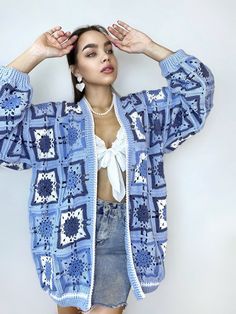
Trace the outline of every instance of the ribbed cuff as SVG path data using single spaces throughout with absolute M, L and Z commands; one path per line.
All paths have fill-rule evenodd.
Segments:
M 1 84 L 4 83 L 8 83 L 12 85 L 17 87 L 17 89 L 26 90 L 32 89 L 31 88 L 29 75 L 14 68 L 6 66 L 0 66 L 0 78 Z
M 186 58 L 190 56 L 190 55 L 186 53 L 183 49 L 180 49 L 178 50 L 161 61 L 159 63 L 159 67 L 160 65 L 162 75 L 165 77 L 170 73 L 174 72 L 175 71 L 179 68 L 180 64 L 180 62 L 185 60 Z

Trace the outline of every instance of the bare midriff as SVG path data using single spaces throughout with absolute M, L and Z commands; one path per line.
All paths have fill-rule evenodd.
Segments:
M 117 119 L 113 108 L 107 115 L 103 116 L 99 116 L 93 113 L 95 130 L 95 134 L 99 137 L 105 142 L 106 148 L 110 148 L 115 140 L 119 129 L 120 125 Z M 113 197 L 112 190 L 112 186 L 109 180 L 107 172 L 107 168 L 99 168 L 97 175 L 97 197 L 101 199 L 114 202 L 119 202 Z M 125 185 L 126 183 L 126 171 L 123 171 L 122 174 Z M 120 202 L 125 202 L 125 195 L 122 201 Z

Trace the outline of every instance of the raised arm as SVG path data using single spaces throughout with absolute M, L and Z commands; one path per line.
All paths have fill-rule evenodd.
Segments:
M 151 90 L 143 90 L 142 93 L 149 113 L 151 128 L 151 137 L 153 141 L 150 146 L 156 145 L 155 138 L 161 135 L 161 139 L 158 143 L 161 147 L 163 153 L 168 153 L 173 151 L 189 138 L 200 131 L 203 127 L 210 112 L 213 106 L 213 100 L 215 85 L 214 76 L 210 69 L 202 62 L 194 56 L 186 53 L 183 49 L 179 49 L 173 54 L 162 60 L 159 64 L 162 74 L 167 80 L 168 86 Z
M 174 150 L 188 138 L 200 131 L 204 125 L 207 117 L 213 105 L 213 98 L 215 85 L 213 73 L 204 63 L 194 56 L 187 54 L 182 48 L 174 52 L 156 43 L 149 37 L 145 34 L 131 27 L 124 22 L 118 21 L 119 25 L 113 24 L 113 28 L 107 27 L 116 38 L 109 36 L 108 37 L 117 47 L 123 51 L 130 53 L 142 53 L 158 62 L 163 76 L 167 79 L 168 86 L 152 90 L 145 90 L 135 94 L 135 98 L 140 97 L 146 103 L 149 117 L 151 134 L 150 139 L 150 147 L 160 146 L 163 153 L 168 153 Z
M 71 33 L 62 31 L 60 27 L 54 27 L 37 38 L 35 42 L 24 52 L 13 61 L 6 66 L 0 66 L 0 165 L 16 170 L 29 169 L 32 165 L 30 155 L 29 126 L 30 111 L 32 94 L 32 87 L 31 87 L 28 73 L 44 59 L 52 57 L 61 57 L 68 53 L 72 48 L 77 36 L 70 37 Z
M 25 51 L 8 65 L 8 67 L 11 67 L 25 73 L 28 73 L 36 66 L 42 61 L 47 58 L 57 57 L 61 57 L 69 53 L 73 47 L 73 44 L 77 38 L 77 35 L 70 38 L 71 32 L 64 32 L 61 28 L 61 26 L 57 26 L 44 33 L 36 39 L 34 43 Z

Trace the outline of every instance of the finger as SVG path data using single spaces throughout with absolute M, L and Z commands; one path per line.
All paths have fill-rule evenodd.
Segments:
M 61 28 L 63 27 L 59 26 L 56 26 L 47 31 L 52 35 L 55 31 L 62 29 Z
M 104 35 L 112 42 L 113 45 L 114 43 L 114 46 L 124 51 L 129 52 L 129 48 L 125 46 L 127 45 L 123 43 L 122 42 L 122 41 L 115 39 L 109 35 L 107 34 Z
M 60 44 L 66 41 L 67 39 L 68 41 L 68 36 L 66 35 L 62 35 L 64 36 L 60 36 L 57 40 Z
M 115 24 L 112 25 L 115 30 L 116 30 L 124 36 L 127 34 L 127 31 L 124 29 Z
M 56 31 L 51 35 L 56 39 L 58 39 L 62 36 L 64 36 L 64 32 L 60 30 Z
M 112 27 L 108 27 L 108 29 L 114 36 L 120 40 L 122 40 L 123 39 L 123 35 L 113 28 Z
M 70 38 L 71 34 L 72 33 L 68 31 L 68 32 L 61 33 L 61 35 L 62 36 L 58 37 L 58 41 L 62 42 L 63 40 L 61 39 L 63 36 L 64 40 L 66 40 L 64 39 Z
M 116 47 L 119 42 L 118 40 L 107 34 L 104 35 L 112 42 L 112 45 L 113 43 Z
M 69 39 L 71 35 L 71 32 L 65 32 L 67 33 L 63 33 L 65 34 L 57 39 L 59 43 L 62 43 Z
M 72 45 L 73 47 L 73 45 L 76 41 L 78 39 L 78 35 L 73 35 L 72 37 L 65 41 L 60 45 L 64 48 L 66 48 L 68 46 Z
M 69 45 L 69 46 L 61 50 L 60 54 L 62 55 L 60 56 L 63 56 L 67 54 L 72 50 L 73 46 L 74 45 Z
M 131 31 L 132 29 L 132 27 L 125 23 L 119 20 L 116 22 L 121 25 L 123 27 L 128 31 Z

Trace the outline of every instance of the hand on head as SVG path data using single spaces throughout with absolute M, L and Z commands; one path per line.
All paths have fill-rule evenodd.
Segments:
M 73 47 L 73 45 L 77 39 L 78 38 L 77 34 L 71 37 L 71 32 L 64 32 L 61 26 L 55 26 L 48 31 L 39 36 L 33 44 L 33 47 L 37 53 L 38 54 L 39 54 L 44 58 L 57 57 L 61 57 L 69 53 Z

